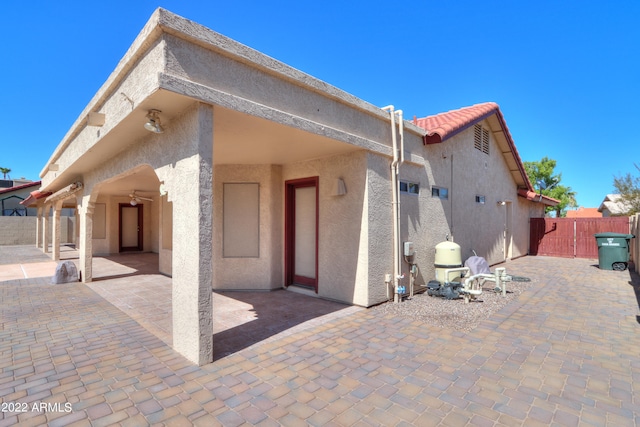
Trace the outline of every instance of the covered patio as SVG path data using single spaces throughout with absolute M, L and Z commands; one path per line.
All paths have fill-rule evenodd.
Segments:
M 344 304 L 285 290 L 278 290 L 270 292 L 233 291 L 213 292 L 213 317 L 214 361 L 246 348 L 278 339 L 350 314 L 363 308 Z M 172 346 L 172 278 L 158 273 L 158 253 L 131 253 L 118 255 L 93 257 L 93 281 L 86 284 L 94 291 L 168 345 Z M 0 246 L 0 281 L 41 278 L 46 283 L 54 273 L 57 264 L 39 249 L 31 246 Z M 78 264 L 78 252 L 72 245 L 60 247 L 60 260 L 68 260 Z M 297 310 L 291 310 L 292 306 L 301 307 Z

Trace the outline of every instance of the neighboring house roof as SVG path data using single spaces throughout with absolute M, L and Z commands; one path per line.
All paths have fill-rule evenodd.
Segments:
M 1 189 L 0 190 L 0 195 L 3 194 L 21 190 L 26 189 L 31 187 L 40 186 L 41 182 L 42 181 L 37 181 L 35 182 L 31 182 L 12 187 Z
M 0 190 L 0 195 L 17 191 L 24 190 L 34 187 L 40 187 L 42 181 L 36 181 L 27 183 L 17 186 L 5 189 Z M 21 201 L 20 204 L 29 207 L 37 200 L 52 193 L 41 193 L 38 188 L 37 190 L 31 191 L 28 197 Z
M 604 212 L 605 209 L 609 211 L 611 215 L 624 215 L 628 212 L 629 208 L 626 204 L 626 202 L 622 200 L 622 196 L 619 194 L 608 194 L 603 201 L 598 209 L 599 212 Z
M 588 208 L 580 207 L 576 210 L 569 210 L 565 213 L 567 218 L 591 218 L 602 217 L 602 215 L 598 208 Z
M 418 119 L 414 119 L 414 123 L 428 132 L 423 138 L 424 145 L 441 143 L 474 125 L 484 120 L 488 120 L 493 134 L 502 151 L 510 171 L 518 187 L 518 194 L 522 197 L 551 206 L 556 206 L 559 202 L 558 200 L 536 193 L 527 175 L 523 164 L 498 104 L 491 102 L 487 102 Z

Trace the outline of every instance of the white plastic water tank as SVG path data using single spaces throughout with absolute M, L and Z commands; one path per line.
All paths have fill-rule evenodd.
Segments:
M 461 252 L 460 246 L 453 242 L 445 241 L 435 245 L 435 262 L 434 264 L 436 276 L 436 280 L 441 283 L 459 281 L 461 276 L 460 272 L 455 272 L 449 273 L 449 277 L 445 279 L 445 270 L 448 269 L 462 267 Z

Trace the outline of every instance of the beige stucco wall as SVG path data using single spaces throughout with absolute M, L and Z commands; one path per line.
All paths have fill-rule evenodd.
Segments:
M 511 247 L 511 258 L 524 255 L 528 253 L 529 217 L 543 216 L 543 206 L 528 201 L 517 195 L 517 188 L 498 145 L 491 133 L 489 156 L 474 147 L 473 126 L 443 143 L 426 146 L 433 177 L 432 185 L 449 188 L 449 200 L 432 199 L 430 205 L 436 208 L 434 213 L 442 215 L 446 220 L 450 235 L 461 247 L 463 261 L 473 254 L 472 250 L 492 264 L 504 261 L 507 255 L 504 250 L 504 233 L 507 216 L 507 209 L 511 209 L 511 229 L 513 240 Z M 476 203 L 475 195 L 485 196 L 485 204 Z M 486 121 L 481 124 L 487 129 L 491 129 Z M 509 203 L 501 206 L 497 201 L 505 201 Z M 430 196 L 431 189 L 426 188 Z M 438 237 L 444 240 L 444 234 Z
M 37 216 L 22 217 L 12 216 L 0 216 L 0 245 L 27 245 L 36 243 Z M 75 217 L 60 216 L 60 243 L 75 243 L 75 226 L 76 222 Z M 49 225 L 47 229 L 51 230 L 52 218 L 48 218 Z
M 318 296 L 361 305 L 368 305 L 367 283 L 358 272 L 370 262 L 366 257 L 368 247 L 362 247 L 361 233 L 366 233 L 366 229 L 362 229 L 363 217 L 366 213 L 364 195 L 366 186 L 367 156 L 363 150 L 354 153 L 283 166 L 282 171 L 282 181 L 319 176 L 319 197 L 318 206 L 319 212 L 318 261 Z M 341 196 L 335 196 L 336 180 L 341 177 L 346 183 L 347 193 Z
M 283 208 L 282 204 L 283 188 L 281 165 L 219 165 L 214 168 L 214 218 L 213 249 L 214 265 L 213 288 L 221 290 L 269 290 L 281 288 L 283 284 L 282 259 L 282 226 Z M 259 257 L 223 257 L 223 187 L 225 183 L 257 183 L 259 187 Z
M 290 124 L 291 117 L 282 117 L 282 112 L 293 114 L 299 122 L 295 125 L 302 128 L 315 124 L 323 124 L 327 133 L 334 129 L 347 132 L 342 138 L 348 138 L 371 149 L 387 152 L 390 139 L 390 132 L 388 124 L 380 119 L 381 111 L 373 106 L 312 77 L 243 46 L 238 46 L 234 52 L 256 60 L 259 67 L 218 52 L 195 45 L 184 40 L 170 35 L 165 35 L 163 41 L 167 49 L 166 68 L 167 74 L 214 89 L 219 92 L 237 97 L 235 108 L 240 109 L 249 108 L 248 113 L 279 122 L 285 120 Z M 352 105 L 340 101 L 355 102 L 363 109 L 355 109 Z M 250 100 L 253 106 L 247 106 L 240 100 Z M 321 91 L 329 91 L 334 96 L 329 96 Z M 387 136 L 379 144 L 381 134 Z M 273 73 L 276 69 L 285 76 Z M 267 105 L 268 109 L 260 108 Z M 356 141 L 355 137 L 363 138 Z
M 98 196 L 96 203 L 104 203 L 106 208 L 106 235 L 104 239 L 93 239 L 93 255 L 106 255 L 119 253 L 119 214 L 120 204 L 128 204 L 131 198 L 125 197 Z M 139 203 L 143 208 L 143 251 L 158 253 L 159 248 L 158 243 L 158 212 L 157 203 L 153 202 L 144 201 Z
M 170 276 L 172 275 L 173 231 L 173 204 L 167 200 L 166 195 L 163 195 L 160 200 L 158 208 L 158 235 L 159 271 L 163 274 Z

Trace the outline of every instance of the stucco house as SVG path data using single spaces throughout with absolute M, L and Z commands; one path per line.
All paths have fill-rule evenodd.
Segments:
M 21 204 L 21 202 L 29 197 L 31 191 L 39 188 L 41 184 L 40 180 L 35 182 L 29 181 L 10 181 L 4 180 L 0 186 L 0 216 L 35 216 L 37 213 L 35 208 L 28 208 Z
M 81 280 L 92 281 L 92 255 L 139 251 L 158 252 L 160 273 L 172 276 L 173 346 L 190 360 L 202 364 L 212 360 L 212 291 L 294 289 L 316 296 L 367 307 L 388 300 L 390 286 L 408 279 L 410 266 L 403 255 L 404 242 L 414 242 L 412 262 L 418 266 L 417 283 L 422 285 L 433 278 L 434 246 L 448 237 L 459 243 L 466 258 L 474 250 L 493 264 L 528 253 L 529 217 L 543 217 L 545 205 L 555 201 L 534 193 L 498 105 L 487 103 L 407 122 L 394 107 L 379 108 L 180 16 L 158 8 L 110 76 L 62 140 L 41 172 L 43 193 L 53 193 L 36 200 L 41 218 L 53 207 L 52 239 L 55 259 L 56 220 L 63 205 L 72 201 L 78 208 Z

